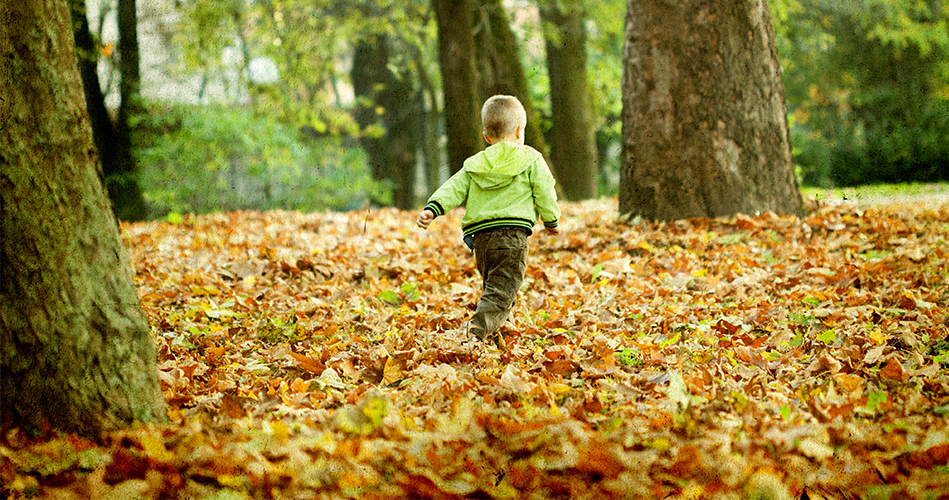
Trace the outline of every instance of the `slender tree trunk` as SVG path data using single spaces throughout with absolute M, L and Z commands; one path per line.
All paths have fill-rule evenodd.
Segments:
M 94 437 L 101 431 L 124 426 L 135 420 L 153 421 L 164 419 L 164 407 L 158 383 L 154 346 L 132 282 L 132 271 L 96 167 L 97 163 L 76 60 L 68 1 L 24 0 L 3 3 L 0 19 L 11 20 L 0 33 L 0 46 L 5 51 L 0 66 L 0 85 L 4 88 L 0 137 L 0 191 L 2 196 L 0 249 L 0 420 L 3 424 L 41 429 L 45 422 L 55 428 Z
M 465 159 L 483 149 L 484 144 L 481 133 L 480 112 L 481 103 L 477 101 L 478 78 L 476 68 L 475 50 L 472 14 L 473 10 L 471 0 L 431 0 L 436 16 L 438 28 L 439 57 L 444 97 L 444 113 L 449 169 L 452 173 L 460 170 Z
M 436 88 L 425 66 L 421 50 L 417 46 L 413 52 L 415 69 L 419 77 L 420 86 L 417 91 L 418 107 L 422 117 L 418 119 L 419 124 L 420 146 L 425 165 L 425 172 L 426 192 L 430 193 L 435 191 L 441 184 L 441 157 L 439 145 L 439 109 Z
M 385 131 L 381 137 L 362 135 L 360 142 L 367 151 L 374 179 L 389 179 L 395 185 L 393 204 L 400 209 L 415 209 L 416 152 L 417 148 L 414 99 L 412 87 L 397 77 L 389 67 L 390 44 L 387 35 L 377 35 L 373 41 L 362 41 L 357 44 L 353 62 L 352 78 L 355 94 L 367 101 L 357 109 L 356 118 L 363 129 L 381 121 Z
M 140 59 L 137 32 L 136 0 L 118 0 L 119 51 L 120 83 L 120 105 L 115 126 L 117 142 L 115 163 L 107 166 L 115 170 L 105 170 L 106 183 L 110 197 L 113 201 L 116 216 L 123 220 L 142 220 L 146 215 L 146 207 L 138 180 L 136 163 L 133 156 L 130 123 L 130 117 L 141 112 L 139 99 L 140 81 Z
M 620 212 L 657 220 L 669 220 L 692 217 L 713 217 L 768 211 L 786 214 L 802 214 L 802 203 L 793 169 L 783 86 L 768 5 L 764 0 L 629 0 L 628 8 L 623 85 L 623 152 L 620 189 Z
M 475 6 L 475 37 L 479 78 L 479 97 L 482 102 L 493 95 L 500 94 L 512 95 L 518 98 L 525 108 L 528 120 L 525 132 L 525 143 L 546 154 L 547 150 L 544 138 L 533 105 L 516 38 L 511 28 L 509 19 L 500 0 L 484 0 Z
M 595 125 L 592 119 L 591 103 L 586 68 L 586 38 L 581 0 L 565 0 L 560 2 L 547 1 L 541 2 L 541 14 L 551 31 L 546 38 L 547 62 L 550 85 L 552 124 L 550 135 L 552 164 L 562 184 L 565 198 L 569 200 L 589 199 L 597 196 L 597 182 L 598 176 Z
M 99 80 L 97 68 L 98 58 L 98 48 L 90 31 L 88 20 L 85 0 L 71 0 L 72 23 L 79 67 L 82 80 L 87 110 L 90 116 L 94 141 L 101 163 L 100 176 L 104 176 L 103 172 L 115 170 L 117 139 L 111 118 L 108 113 Z

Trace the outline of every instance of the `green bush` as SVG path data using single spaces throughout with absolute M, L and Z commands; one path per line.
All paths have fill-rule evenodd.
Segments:
M 803 184 L 817 187 L 852 186 L 881 183 L 936 182 L 949 180 L 949 101 L 938 101 L 926 108 L 918 107 L 909 110 L 897 119 L 882 119 L 873 127 L 856 126 L 838 128 L 834 141 L 804 126 L 792 126 L 792 142 L 795 147 L 795 158 L 801 170 Z
M 201 105 L 158 105 L 150 106 L 147 114 L 136 127 L 136 157 L 139 163 L 142 187 L 152 218 L 161 217 L 170 212 L 206 213 L 216 211 L 290 209 L 303 211 L 352 209 L 360 206 L 368 199 L 386 199 L 391 196 L 390 187 L 371 178 L 364 151 L 340 136 L 306 137 L 293 128 L 271 117 L 255 113 L 249 109 Z

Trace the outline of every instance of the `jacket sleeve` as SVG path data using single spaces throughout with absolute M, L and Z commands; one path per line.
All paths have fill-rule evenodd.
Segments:
M 549 228 L 558 226 L 561 213 L 557 200 L 555 185 L 555 181 L 546 163 L 543 158 L 539 158 L 532 166 L 533 171 L 531 177 L 533 196 L 535 208 L 544 226 Z
M 468 191 L 470 183 L 470 177 L 466 170 L 462 169 L 455 174 L 434 192 L 429 199 L 425 207 L 430 210 L 438 217 L 459 206 L 467 200 Z

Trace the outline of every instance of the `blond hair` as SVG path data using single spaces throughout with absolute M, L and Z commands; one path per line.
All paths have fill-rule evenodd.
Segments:
M 527 119 L 525 109 L 517 98 L 509 95 L 495 95 L 486 100 L 482 108 L 481 115 L 484 134 L 491 139 L 499 139 L 514 134 L 517 128 L 526 126 Z

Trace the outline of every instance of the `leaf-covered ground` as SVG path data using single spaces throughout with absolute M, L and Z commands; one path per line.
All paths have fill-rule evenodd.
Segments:
M 11 498 L 357 498 L 492 498 L 949 499 L 949 340 L 947 336 L 949 207 L 932 203 L 870 206 L 820 204 L 804 219 L 768 215 L 668 223 L 617 222 L 615 199 L 565 206 L 565 234 L 532 236 L 528 275 L 502 348 L 466 344 L 458 329 L 472 311 L 481 290 L 472 255 L 460 243 L 458 210 L 436 221 L 428 232 L 414 228 L 414 213 L 384 210 L 337 213 L 235 213 L 185 218 L 180 224 L 146 223 L 123 226 L 124 239 L 133 254 L 138 290 L 157 343 L 159 373 L 171 423 L 111 433 L 98 444 L 56 433 L 35 437 L 11 430 L 0 445 L 0 480 Z

